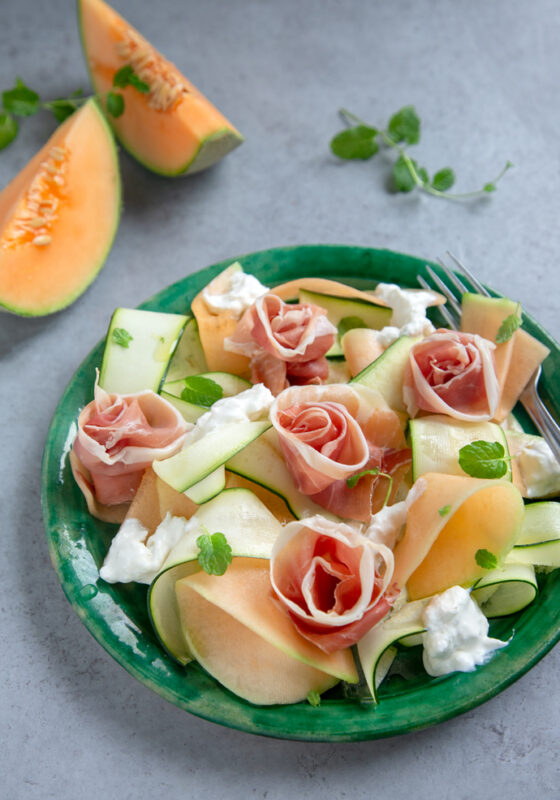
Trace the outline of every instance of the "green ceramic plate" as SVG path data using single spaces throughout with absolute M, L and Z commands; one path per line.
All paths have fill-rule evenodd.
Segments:
M 522 613 L 492 622 L 492 634 L 504 639 L 513 634 L 512 642 L 477 672 L 430 679 L 422 668 L 418 646 L 399 654 L 392 673 L 381 689 L 382 699 L 378 707 L 360 705 L 337 688 L 316 709 L 305 703 L 290 706 L 255 707 L 233 696 L 193 663 L 185 669 L 175 664 L 159 647 L 151 628 L 146 607 L 146 587 L 135 585 L 108 585 L 98 579 L 98 571 L 115 528 L 91 519 L 68 466 L 68 452 L 76 432 L 76 421 L 79 411 L 92 397 L 95 367 L 100 364 L 103 344 L 99 344 L 82 363 L 63 395 L 50 426 L 43 461 L 42 490 L 43 510 L 51 558 L 69 601 L 93 636 L 125 669 L 164 698 L 191 713 L 226 726 L 264 735 L 295 739 L 333 741 L 371 739 L 413 731 L 453 717 L 491 698 L 532 667 L 560 639 L 560 569 L 545 577 L 536 601 Z M 363 288 L 379 280 L 415 287 L 417 274 L 423 272 L 425 262 L 407 255 L 358 247 L 309 245 L 258 252 L 241 257 L 242 266 L 269 286 L 305 275 L 342 279 Z M 212 266 L 163 290 L 141 307 L 154 310 L 184 313 L 195 294 L 231 261 Z M 545 401 L 558 413 L 560 394 L 560 348 L 538 324 L 528 317 L 524 327 L 552 349 L 545 364 L 541 384 Z

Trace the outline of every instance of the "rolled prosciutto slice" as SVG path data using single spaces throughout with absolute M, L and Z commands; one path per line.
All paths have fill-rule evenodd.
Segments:
M 500 390 L 495 368 L 494 343 L 477 335 L 440 329 L 412 347 L 404 376 L 403 399 L 410 416 L 414 417 L 420 410 L 432 413 L 446 414 L 457 419 L 468 421 L 490 420 L 494 415 L 499 401 Z
M 278 394 L 290 383 L 302 384 L 319 382 L 328 376 L 328 368 L 325 355 L 335 341 L 337 331 L 327 318 L 325 310 L 312 304 L 286 304 L 277 296 L 269 293 L 258 299 L 244 314 L 232 335 L 224 341 L 224 349 L 250 357 L 253 382 L 263 382 L 274 394 Z
M 144 471 L 154 460 L 167 458 L 179 450 L 190 427 L 172 405 L 150 390 L 130 395 L 109 394 L 96 384 L 94 398 L 82 411 L 78 419 L 78 432 L 73 445 L 71 462 L 75 479 L 87 498 L 86 487 L 100 506 L 112 506 L 125 503 L 130 503 L 140 483 Z
M 346 482 L 349 478 L 365 470 L 373 470 L 393 476 L 393 495 L 410 464 L 410 450 L 406 449 L 403 433 L 398 415 L 389 408 L 379 393 L 366 387 L 340 384 L 291 387 L 279 394 L 271 408 L 270 419 L 277 432 L 285 461 L 298 489 L 326 509 L 340 516 L 365 522 L 383 506 L 387 493 L 388 479 L 378 474 L 365 475 L 352 489 Z
M 328 653 L 350 646 L 356 642 L 388 613 L 398 593 L 391 585 L 394 566 L 393 553 L 384 545 L 371 541 L 347 524 L 332 521 L 317 515 L 301 521 L 292 522 L 286 525 L 274 544 L 270 564 L 270 575 L 275 598 L 282 609 L 287 613 L 300 634 Z

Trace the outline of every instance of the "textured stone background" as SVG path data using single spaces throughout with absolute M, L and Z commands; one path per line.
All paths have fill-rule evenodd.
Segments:
M 467 797 L 558 796 L 560 650 L 553 651 L 521 680 L 484 706 L 427 731 L 382 741 L 339 745 L 281 742 L 230 731 L 191 716 L 170 705 L 129 676 L 94 641 L 66 601 L 49 562 L 41 518 L 39 469 L 44 437 L 61 392 L 81 360 L 103 334 L 114 305 L 135 305 L 166 285 L 206 265 L 250 251 L 283 244 L 334 242 L 386 247 L 433 259 L 449 248 L 465 258 L 489 284 L 515 298 L 558 338 L 560 126 L 557 45 L 560 35 L 560 6 L 553 0 L 454 3 L 441 0 L 341 1 L 327 0 L 185 0 L 117 0 L 116 7 L 189 76 L 246 135 L 246 143 L 213 170 L 178 182 L 150 175 L 123 153 L 124 212 L 116 241 L 104 270 L 86 294 L 68 310 L 45 320 L 0 316 L 2 556 L 0 563 L 1 624 L 0 739 L 4 763 L 1 794 L 8 799 L 113 797 L 276 798 Z M 424 123 L 418 157 L 432 171 L 449 163 L 457 170 L 459 190 L 474 188 L 493 177 L 508 158 L 516 164 L 493 197 L 470 203 L 452 203 L 419 196 L 395 196 L 385 190 L 389 162 L 341 163 L 329 155 L 328 140 L 340 128 L 336 111 L 342 104 L 374 123 L 385 122 L 395 109 L 415 103 Z M 88 85 L 72 0 L 3 0 L 0 30 L 0 74 L 3 89 L 18 75 L 48 98 Z M 23 122 L 20 138 L 0 156 L 0 186 L 7 184 L 53 130 L 47 114 Z

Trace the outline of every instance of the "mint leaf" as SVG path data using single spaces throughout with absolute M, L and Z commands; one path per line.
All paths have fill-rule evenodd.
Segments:
M 441 517 L 445 516 L 450 513 L 451 507 L 449 504 L 446 505 L 438 509 L 438 513 Z
M 517 311 L 506 317 L 501 324 L 498 330 L 494 341 L 499 344 L 509 341 L 515 332 L 522 324 L 522 320 L 519 314 L 520 304 L 518 304 Z
M 339 340 L 350 330 L 358 328 L 368 328 L 367 324 L 360 317 L 354 316 L 346 317 L 341 319 L 337 327 Z
M 397 143 L 403 141 L 410 145 L 417 144 L 420 138 L 420 120 L 413 106 L 405 106 L 392 116 L 389 122 L 388 128 L 388 132 L 392 140 Z
M 16 78 L 16 85 L 13 89 L 2 92 L 2 103 L 4 110 L 17 116 L 26 117 L 35 114 L 39 109 L 39 95 L 27 87 L 20 78 Z
M 478 440 L 462 447 L 459 451 L 459 464 L 465 473 L 473 477 L 487 479 L 495 479 L 503 477 L 507 471 L 507 461 L 510 458 L 505 456 L 505 451 L 503 445 L 498 442 L 491 442 L 483 440 Z
M 427 171 L 424 167 L 420 167 L 415 160 L 411 159 L 411 160 L 418 175 L 424 184 L 429 185 L 429 176 Z
M 140 93 L 150 93 L 150 88 L 149 84 L 141 80 L 134 72 L 130 77 L 130 85 L 137 89 Z
M 365 125 L 358 125 L 341 132 L 334 137 L 330 143 L 331 151 L 340 158 L 345 159 L 357 159 L 366 160 L 370 158 L 378 152 L 379 146 L 375 138 L 379 132 L 376 129 Z
M 432 180 L 432 187 L 438 191 L 446 192 L 455 184 L 455 174 L 451 168 L 443 168 L 435 174 Z
M 185 379 L 185 387 L 181 393 L 181 399 L 190 403 L 201 406 L 209 407 L 223 396 L 223 388 L 212 379 L 201 376 L 190 376 Z
M 307 695 L 307 701 L 311 706 L 315 707 L 319 707 L 321 704 L 321 697 L 318 692 L 314 690 L 310 690 Z
M 125 105 L 124 101 L 124 97 L 119 93 L 109 92 L 106 99 L 107 109 L 110 115 L 114 117 L 119 117 L 123 113 Z
M 44 107 L 51 112 L 59 123 L 63 122 L 77 110 L 78 106 L 76 102 L 70 99 L 60 98 L 44 103 Z
M 207 574 L 214 575 L 223 575 L 232 560 L 232 551 L 224 534 L 220 532 L 210 534 L 207 532 L 197 538 L 196 543 L 200 551 L 197 556 L 200 566 Z
M 412 191 L 416 184 L 409 166 L 405 158 L 401 155 L 394 164 L 393 169 L 393 177 L 397 191 L 407 193 Z
M 124 328 L 114 328 L 112 332 L 112 336 L 115 343 L 121 347 L 128 348 L 130 343 L 133 339 L 132 335 Z
M 139 78 L 130 64 L 128 64 L 119 69 L 115 74 L 113 78 L 113 86 L 119 88 L 124 88 L 130 85 L 132 86 L 142 93 L 148 93 L 150 90 L 150 86 Z
M 478 549 L 475 554 L 475 560 L 478 566 L 488 570 L 494 569 L 498 566 L 498 561 L 497 556 L 485 549 Z
M 496 191 L 496 187 L 494 183 L 490 182 L 484 185 L 483 190 L 484 192 L 489 193 Z
M 0 151 L 6 147 L 16 138 L 18 131 L 18 123 L 11 115 L 6 112 L 0 112 Z

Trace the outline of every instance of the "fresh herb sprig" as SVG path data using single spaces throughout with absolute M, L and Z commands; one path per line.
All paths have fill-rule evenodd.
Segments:
M 57 98 L 53 100 L 41 100 L 39 94 L 26 85 L 22 79 L 17 77 L 13 88 L 6 90 L 2 92 L 2 106 L 0 110 L 0 150 L 5 149 L 17 136 L 20 127 L 17 119 L 32 116 L 42 110 L 51 112 L 59 123 L 63 122 L 77 110 L 81 105 L 92 97 L 104 100 L 108 113 L 115 118 L 121 116 L 126 106 L 124 97 L 121 92 L 110 91 L 104 94 L 84 95 L 80 88 L 65 98 Z M 116 72 L 113 79 L 113 87 L 121 89 L 130 86 L 142 93 L 149 93 L 150 89 L 149 85 L 140 79 L 131 65 L 127 64 Z
M 215 402 L 223 397 L 223 388 L 212 379 L 201 376 L 190 376 L 184 379 L 184 387 L 181 393 L 181 399 L 185 401 L 199 406 L 210 407 Z
M 203 526 L 204 533 L 197 538 L 196 543 L 199 548 L 199 552 L 197 558 L 201 567 L 207 574 L 219 576 L 224 574 L 232 560 L 232 549 L 223 533 L 217 532 L 210 534 L 207 529 Z
M 408 154 L 407 147 L 418 144 L 420 137 L 421 120 L 413 106 L 405 106 L 395 113 L 390 119 L 386 129 L 370 125 L 346 109 L 340 109 L 339 114 L 349 127 L 334 136 L 330 143 L 331 151 L 340 158 L 349 160 L 353 159 L 368 160 L 377 154 L 382 146 L 395 150 L 398 156 L 393 166 L 392 176 L 397 191 L 407 193 L 417 189 L 434 196 L 457 200 L 475 198 L 494 192 L 500 179 L 514 165 L 508 160 L 502 170 L 492 181 L 485 183 L 481 189 L 464 193 L 449 193 L 455 182 L 455 174 L 452 168 L 446 167 L 439 170 L 430 178 L 427 170 Z
M 477 550 L 475 554 L 475 560 L 478 566 L 482 567 L 484 569 L 490 570 L 495 569 L 498 565 L 498 560 L 495 554 L 487 550 L 482 548 Z
M 128 348 L 131 341 L 133 341 L 133 336 L 124 328 L 114 328 L 112 332 L 113 341 L 118 345 L 124 348 Z
M 494 341 L 499 344 L 509 341 L 515 332 L 522 324 L 522 320 L 520 312 L 521 306 L 519 302 L 515 311 L 503 320 L 499 327 Z
M 508 469 L 508 463 L 512 458 L 505 455 L 505 450 L 502 444 L 496 441 L 492 442 L 481 440 L 477 440 L 459 449 L 459 464 L 465 473 L 472 477 L 486 479 L 498 479 L 504 476 Z

